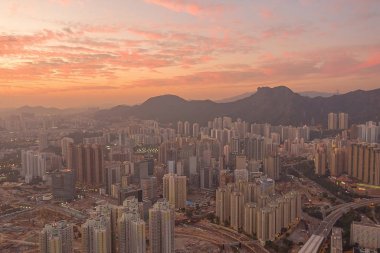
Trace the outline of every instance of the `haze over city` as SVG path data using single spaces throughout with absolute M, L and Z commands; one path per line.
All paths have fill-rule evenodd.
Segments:
M 379 87 L 380 37 L 379 18 L 380 2 L 375 0 L 338 0 L 334 1 L 294 0 L 284 3 L 278 0 L 260 1 L 141 0 L 114 1 L 88 0 L 30 0 L 26 1 L 4 0 L 0 2 L 0 67 L 1 107 L 15 107 L 25 105 L 39 105 L 63 107 L 74 107 L 141 103 L 149 97 L 165 94 L 175 94 L 188 99 L 211 99 L 216 100 L 248 92 L 253 92 L 260 86 L 272 86 L 285 85 L 297 92 L 310 91 L 341 93 L 359 89 L 369 90 Z
M 380 253 L 380 0 L 0 0 L 0 253 L 354 253 Z

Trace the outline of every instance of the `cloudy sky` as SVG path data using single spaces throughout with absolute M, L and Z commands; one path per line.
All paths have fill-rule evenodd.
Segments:
M 43 105 L 63 107 L 124 104 L 138 103 L 152 96 L 164 94 L 175 94 L 188 99 L 218 99 L 254 91 L 260 86 L 272 86 L 285 85 L 296 91 L 310 91 L 345 92 L 357 89 L 371 89 L 380 88 L 380 0 L 375 0 L 0 0 L 0 107 L 27 105 Z

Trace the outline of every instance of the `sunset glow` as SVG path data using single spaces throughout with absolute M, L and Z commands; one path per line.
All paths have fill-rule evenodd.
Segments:
M 296 91 L 346 92 L 358 89 L 372 89 L 380 87 L 380 0 L 278 0 L 260 1 L 240 0 L 236 1 L 222 0 L 111 0 L 1 0 L 0 5 L 0 93 L 2 97 L 0 107 L 10 107 L 26 105 L 44 105 L 61 107 L 104 106 L 139 103 L 152 96 L 171 93 L 189 99 L 218 99 L 254 91 L 260 86 L 272 86 L 285 85 Z

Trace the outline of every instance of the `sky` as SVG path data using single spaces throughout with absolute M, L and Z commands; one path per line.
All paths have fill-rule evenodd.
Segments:
M 259 87 L 285 85 L 295 91 L 346 92 L 358 89 L 370 90 L 380 87 L 380 0 L 375 0 L 0 0 L 0 107 L 12 107 L 26 105 L 38 105 L 62 107 L 105 106 L 140 103 L 150 97 L 165 94 L 175 94 L 187 99 L 219 99 L 254 91 Z

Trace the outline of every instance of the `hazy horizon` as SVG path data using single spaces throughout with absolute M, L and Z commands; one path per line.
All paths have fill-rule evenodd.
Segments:
M 252 91 L 248 91 L 244 93 L 234 94 L 229 95 L 231 96 L 211 99 L 206 97 L 202 99 L 193 98 L 189 98 L 183 97 L 179 95 L 171 93 L 167 93 L 159 94 L 149 97 L 144 98 L 136 103 L 120 103 L 108 103 L 91 104 L 79 106 L 65 106 L 67 107 L 59 106 L 55 106 L 47 104 L 21 104 L 11 107 L 6 107 L 0 106 L 0 110 L 12 110 L 24 107 L 39 107 L 50 108 L 63 109 L 61 110 L 68 109 L 87 109 L 98 108 L 102 109 L 105 108 L 109 108 L 120 105 L 132 106 L 141 104 L 150 98 L 168 95 L 172 95 L 177 96 L 189 101 L 196 100 L 209 100 L 213 101 L 217 103 L 222 103 L 224 100 L 229 101 L 234 101 L 240 99 L 237 97 L 245 97 L 244 95 L 252 94 L 258 91 L 256 90 Z M 292 90 L 293 92 L 306 96 L 308 96 L 300 93 L 321 93 L 333 95 L 339 95 L 344 94 L 358 90 L 363 90 L 368 91 L 372 89 L 359 89 L 361 88 L 343 92 L 338 91 L 332 92 L 324 92 L 312 90 L 302 91 L 298 91 Z M 289 87 L 284 85 L 270 87 L 271 88 L 282 86 Z M 268 87 L 270 86 L 261 86 L 257 88 L 264 87 Z

